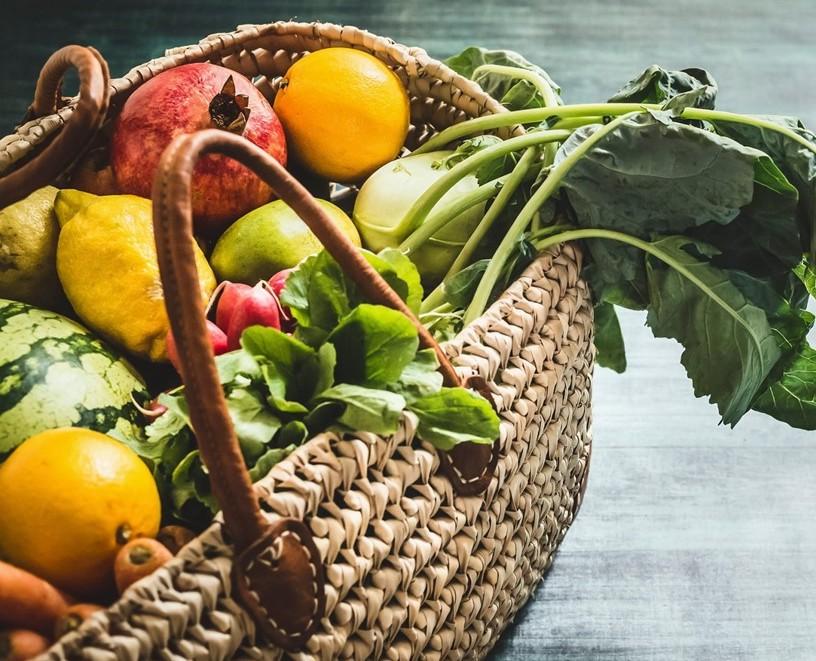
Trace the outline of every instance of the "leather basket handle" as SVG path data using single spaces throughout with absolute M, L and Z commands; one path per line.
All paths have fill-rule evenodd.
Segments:
M 0 180 L 0 209 L 25 197 L 35 190 L 51 183 L 75 161 L 101 126 L 107 113 L 110 97 L 110 77 L 107 64 L 98 51 L 90 47 L 71 45 L 60 49 L 50 56 L 40 72 L 33 101 L 29 108 L 24 121 L 54 113 L 65 105 L 61 96 L 61 85 L 65 73 L 73 67 L 78 71 L 80 85 L 79 97 L 73 112 L 51 142 L 33 158 Z
M 258 174 L 303 220 L 368 300 L 401 311 L 416 326 L 422 346 L 435 350 L 446 385 L 464 385 L 439 345 L 397 294 L 344 235 L 306 189 L 273 158 L 246 139 L 226 131 L 209 129 L 176 137 L 162 155 L 152 189 L 155 239 L 167 311 L 179 354 L 191 420 L 213 490 L 223 512 L 225 526 L 239 554 L 234 575 L 237 593 L 255 620 L 273 641 L 288 649 L 299 649 L 312 633 L 325 610 L 324 569 L 309 530 L 301 521 L 286 518 L 268 526 L 260 509 L 226 405 L 206 327 L 206 318 L 195 265 L 191 193 L 193 168 L 202 154 L 219 153 L 234 159 Z M 480 451 L 478 471 L 472 466 L 464 473 L 474 473 L 464 490 L 473 494 L 477 477 L 482 489 L 489 482 L 497 455 L 498 440 L 494 446 L 473 446 Z M 441 465 L 456 468 L 456 458 L 452 453 Z M 466 383 L 485 393 L 485 383 Z M 462 450 L 472 464 L 475 453 Z M 462 471 L 453 471 L 449 474 L 462 476 Z

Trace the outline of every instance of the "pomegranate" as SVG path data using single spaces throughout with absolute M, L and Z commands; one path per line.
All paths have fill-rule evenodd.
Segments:
M 127 99 L 116 122 L 112 137 L 110 158 L 115 180 L 120 192 L 150 197 L 155 172 L 162 153 L 175 136 L 207 128 L 218 128 L 242 135 L 285 165 L 287 153 L 283 128 L 269 103 L 247 78 L 237 72 L 209 63 L 191 63 L 162 72 L 141 86 Z M 210 154 L 202 157 L 194 169 L 192 199 L 196 230 L 211 235 L 219 233 L 233 220 L 270 200 L 273 191 L 260 178 L 239 163 L 223 155 Z

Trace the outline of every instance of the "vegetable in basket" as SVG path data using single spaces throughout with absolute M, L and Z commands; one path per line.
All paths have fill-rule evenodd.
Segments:
M 793 118 L 741 115 L 713 110 L 717 87 L 712 77 L 703 70 L 667 71 L 654 65 L 628 84 L 606 104 L 563 105 L 555 98 L 553 82 L 539 69 L 511 52 L 469 49 L 447 63 L 483 83 L 515 111 L 464 121 L 433 137 L 415 153 L 430 153 L 480 132 L 526 124 L 528 132 L 505 140 L 468 139 L 459 146 L 466 158 L 447 161 L 449 169 L 417 199 L 401 223 L 415 229 L 400 245 L 410 258 L 426 236 L 453 221 L 440 199 L 459 182 L 475 173 L 493 177 L 494 195 L 481 222 L 439 286 L 422 303 L 423 318 L 443 337 L 477 317 L 533 254 L 565 241 L 584 240 L 589 257 L 585 272 L 595 296 L 598 361 L 622 372 L 626 357 L 614 306 L 648 311 L 647 322 L 656 336 L 674 338 L 684 346 L 682 361 L 699 395 L 717 405 L 724 423 L 733 425 L 749 410 L 761 411 L 799 428 L 816 429 L 816 355 L 806 339 L 815 319 L 806 308 L 814 290 L 816 239 L 816 137 Z M 471 259 L 486 244 L 493 255 L 490 259 Z

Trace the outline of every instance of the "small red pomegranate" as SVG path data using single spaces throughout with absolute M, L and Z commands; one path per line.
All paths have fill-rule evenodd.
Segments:
M 218 128 L 242 135 L 285 165 L 287 153 L 283 128 L 270 104 L 246 77 L 229 69 L 209 63 L 191 63 L 162 72 L 138 88 L 126 101 L 114 127 L 111 146 L 111 163 L 116 183 L 121 192 L 150 197 L 155 172 L 162 153 L 175 136 L 207 128 Z M 210 235 L 217 234 L 236 218 L 269 201 L 273 191 L 251 171 L 228 157 L 211 154 L 201 158 L 194 171 L 192 199 L 196 230 Z

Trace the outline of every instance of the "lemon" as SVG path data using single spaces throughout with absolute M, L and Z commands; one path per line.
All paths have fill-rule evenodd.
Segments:
M 293 267 L 306 257 L 321 251 L 322 245 L 308 227 L 283 200 L 276 200 L 250 212 L 231 225 L 215 245 L 211 258 L 211 263 L 219 279 L 254 284 L 261 280 L 265 280 L 281 270 Z M 339 208 L 330 202 L 318 199 L 317 201 L 346 237 L 357 246 L 361 245 L 359 233 L 349 217 Z
M 157 488 L 148 468 L 135 453 L 122 443 L 95 431 L 76 428 L 64 428 L 40 433 L 24 441 L 0 467 L 0 557 L 47 580 L 76 597 L 92 597 L 112 592 L 113 583 L 113 562 L 118 549 L 130 539 L 142 536 L 154 537 L 160 525 L 160 501 Z
M 410 110 L 407 92 L 397 75 L 381 61 L 367 53 L 349 48 L 335 47 L 316 51 L 297 61 L 287 72 L 276 95 L 273 107 L 284 126 L 288 145 L 297 160 L 312 172 L 328 180 L 346 183 L 358 182 L 382 165 L 396 157 L 404 143 L 410 123 Z
M 85 324 L 113 343 L 140 357 L 156 361 L 166 360 L 166 337 L 169 327 L 154 241 L 151 200 L 130 195 L 95 196 L 66 189 L 57 195 L 55 207 L 62 227 L 57 248 L 57 271 L 66 294 L 75 311 Z M 215 287 L 215 277 L 201 250 L 196 245 L 195 254 L 202 299 L 207 300 Z
M 54 210 L 54 201 L 59 189 L 48 186 L 37 190 L 22 200 L 0 210 L 0 297 L 24 302 L 46 308 L 61 307 L 64 298 L 56 270 L 56 253 L 59 229 Z

